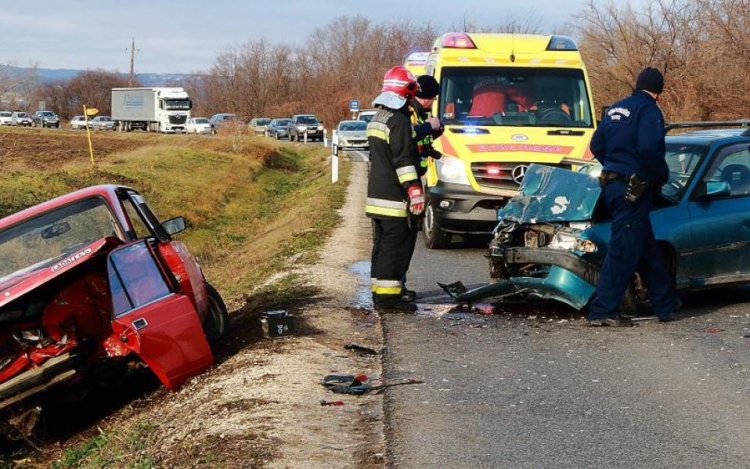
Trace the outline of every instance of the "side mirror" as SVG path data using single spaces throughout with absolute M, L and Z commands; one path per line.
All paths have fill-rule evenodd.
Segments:
M 176 217 L 162 222 L 162 226 L 165 230 L 170 236 L 174 234 L 178 233 L 186 229 L 186 224 L 184 219 L 181 215 L 180 217 Z
M 727 197 L 731 195 L 731 188 L 728 182 L 724 181 L 700 181 L 696 187 L 693 198 L 697 200 L 704 200 Z

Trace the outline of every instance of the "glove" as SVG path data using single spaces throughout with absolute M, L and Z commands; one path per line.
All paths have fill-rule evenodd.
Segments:
M 433 158 L 434 159 L 439 159 L 442 157 L 442 153 L 437 150 L 433 148 L 430 148 L 428 152 L 428 156 Z
M 424 196 L 422 186 L 419 184 L 412 184 L 407 190 L 407 194 L 409 198 L 409 210 L 412 214 L 417 215 L 421 215 L 424 210 Z

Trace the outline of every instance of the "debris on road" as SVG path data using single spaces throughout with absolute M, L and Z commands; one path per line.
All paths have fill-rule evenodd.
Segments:
M 376 385 L 371 384 L 370 379 L 365 375 L 326 375 L 321 383 L 324 386 L 330 391 L 340 394 L 361 395 L 374 390 L 376 395 L 389 387 L 409 384 L 423 384 L 424 381 L 414 379 L 410 379 L 394 382 L 384 383 Z
M 344 349 L 349 350 L 357 351 L 364 355 L 377 355 L 381 353 L 373 349 L 374 348 L 367 347 L 352 343 L 344 345 Z
M 331 401 L 321 400 L 320 403 L 321 406 L 342 406 L 346 404 L 342 401 Z

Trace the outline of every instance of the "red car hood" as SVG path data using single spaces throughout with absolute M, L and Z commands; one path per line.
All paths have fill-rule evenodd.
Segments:
M 37 268 L 27 272 L 19 271 L 0 279 L 0 308 L 23 295 L 87 262 L 100 252 L 109 252 L 115 247 L 122 244 L 121 240 L 112 237 L 108 237 L 97 240 L 88 246 L 84 246 L 70 254 L 41 265 Z

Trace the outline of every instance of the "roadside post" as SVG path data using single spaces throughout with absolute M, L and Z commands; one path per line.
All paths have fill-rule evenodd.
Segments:
M 323 146 L 326 147 L 328 146 L 327 139 L 327 135 L 325 127 L 323 129 Z
M 338 181 L 338 174 L 339 170 L 338 168 L 339 164 L 338 157 L 336 154 L 332 154 L 331 158 L 332 164 L 331 170 L 332 172 L 332 183 L 337 183 Z
M 331 168 L 332 174 L 332 183 L 338 182 L 338 171 L 339 164 L 337 147 L 333 144 L 334 138 L 332 138 L 332 145 L 331 144 L 332 152 L 331 160 L 332 164 Z M 336 128 L 332 131 L 334 136 L 335 137 L 336 132 Z
M 95 116 L 99 111 L 95 108 L 91 108 L 87 109 L 86 105 L 83 105 L 83 111 L 89 147 L 92 166 L 96 165 L 95 164 L 94 160 L 92 143 L 88 117 L 91 116 Z
M 303 141 L 306 145 L 307 141 L 307 137 L 308 131 L 307 133 L 307 129 L 305 126 L 305 130 L 303 138 Z

